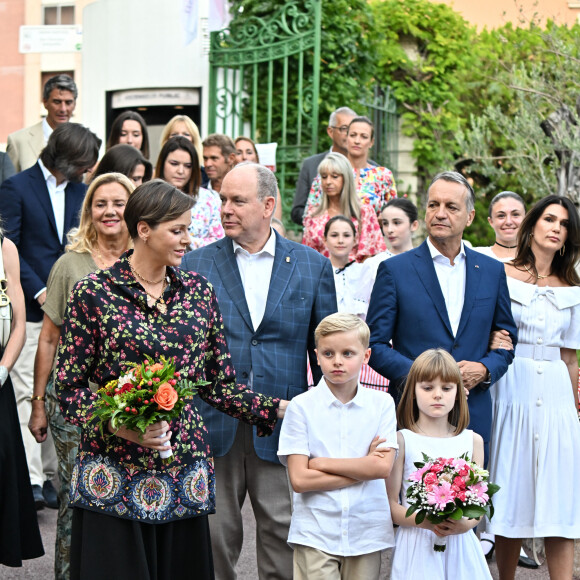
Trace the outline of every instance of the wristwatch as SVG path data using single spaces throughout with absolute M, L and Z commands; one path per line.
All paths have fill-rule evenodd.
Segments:
M 0 366 L 0 386 L 3 386 L 8 377 L 8 369 L 4 366 Z

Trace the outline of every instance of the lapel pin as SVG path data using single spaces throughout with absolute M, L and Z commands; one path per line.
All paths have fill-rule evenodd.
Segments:
M 286 262 L 289 263 L 290 262 L 290 258 L 288 255 L 286 258 Z
M 476 263 L 475 268 L 479 269 L 479 267 Z

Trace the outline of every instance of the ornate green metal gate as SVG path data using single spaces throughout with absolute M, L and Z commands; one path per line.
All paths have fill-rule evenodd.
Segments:
M 260 143 L 277 142 L 277 173 L 283 198 L 285 191 L 293 191 L 301 158 L 317 152 L 319 79 L 320 73 L 321 0 L 290 0 L 267 19 L 254 17 L 234 19 L 229 29 L 211 33 L 210 56 L 209 130 L 234 136 L 245 135 Z

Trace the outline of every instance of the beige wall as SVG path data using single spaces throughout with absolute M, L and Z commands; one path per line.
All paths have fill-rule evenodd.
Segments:
M 4 151 L 7 135 L 11 132 L 21 128 L 23 120 L 24 76 L 24 57 L 18 53 L 18 36 L 19 26 L 24 23 L 25 13 L 25 0 L 0 0 L 0 37 L 2 41 L 2 50 L 0 50 L 0 92 L 2 105 L 0 109 L 0 150 Z
M 485 27 L 490 28 L 497 28 L 509 22 L 516 24 L 522 22 L 526 25 L 538 17 L 543 24 L 548 19 L 554 20 L 558 23 L 571 25 L 578 21 L 580 13 L 580 0 L 516 0 L 487 0 L 483 1 L 471 0 L 431 0 L 437 3 L 445 3 L 461 14 L 467 20 L 481 29 Z

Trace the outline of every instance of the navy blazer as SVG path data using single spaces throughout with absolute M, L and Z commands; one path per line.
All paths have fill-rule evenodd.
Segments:
M 401 379 L 407 375 L 414 359 L 427 349 L 438 347 L 450 352 L 457 362 L 463 360 L 481 362 L 489 369 L 492 385 L 505 373 L 515 353 L 504 349 L 488 351 L 489 336 L 492 330 L 508 330 L 515 346 L 517 339 L 517 329 L 512 316 L 510 300 L 503 263 L 466 247 L 466 274 L 464 303 L 457 334 L 453 335 L 444 299 L 427 242 L 417 248 L 384 261 L 379 267 L 369 306 L 367 321 L 371 330 L 371 367 L 391 380 Z M 471 390 L 468 398 L 471 420 L 470 426 L 488 442 L 491 426 L 491 398 L 488 389 L 477 387 Z M 393 349 L 389 344 L 392 339 Z
M 330 261 L 312 249 L 283 238 L 276 233 L 276 249 L 266 307 L 262 322 L 257 329 L 253 327 L 231 239 L 225 238 L 187 254 L 182 261 L 182 269 L 196 272 L 206 277 L 213 285 L 225 326 L 225 333 L 238 381 L 247 385 L 252 372 L 254 392 L 289 400 L 307 390 L 307 352 L 310 357 L 313 374 L 317 381 L 321 375 L 314 353 L 314 331 L 321 319 L 337 310 L 334 280 Z M 213 454 L 219 457 L 224 455 L 232 448 L 238 424 L 237 420 L 216 410 L 199 399 L 197 403 L 209 431 Z M 259 458 L 279 464 L 277 455 L 280 421 L 271 437 L 258 438 L 254 428 L 254 447 Z
M 37 162 L 34 166 L 4 181 L 0 187 L 0 214 L 3 220 L 6 236 L 14 242 L 18 249 L 20 260 L 20 276 L 25 297 L 27 321 L 37 322 L 42 320 L 43 313 L 34 296 L 45 287 L 51 267 L 64 252 L 67 231 L 79 225 L 79 215 L 86 191 L 86 186 L 81 183 L 69 183 L 65 190 L 64 239 L 59 239 L 51 200 L 42 171 Z

